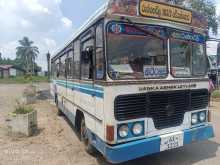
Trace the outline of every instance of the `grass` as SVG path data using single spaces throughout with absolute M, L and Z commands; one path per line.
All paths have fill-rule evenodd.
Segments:
M 34 76 L 28 77 L 22 76 L 18 76 L 16 77 L 12 77 L 8 78 L 0 79 L 0 84 L 27 84 L 33 82 L 48 82 L 48 78 L 43 76 Z
M 218 90 L 214 91 L 212 94 L 212 98 L 220 98 L 220 91 Z
M 32 112 L 35 110 L 31 107 L 23 106 L 24 107 L 20 107 L 16 108 L 16 110 L 12 113 L 17 114 L 27 114 Z
M 34 111 L 34 108 L 30 106 L 24 105 L 26 104 L 20 103 L 18 100 L 17 103 L 15 107 L 15 112 L 14 110 L 13 114 L 26 114 L 30 113 Z

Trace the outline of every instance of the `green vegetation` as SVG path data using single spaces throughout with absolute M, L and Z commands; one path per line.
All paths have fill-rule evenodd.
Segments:
M 35 61 L 39 53 L 39 49 L 38 47 L 33 45 L 35 43 L 32 41 L 27 37 L 23 37 L 23 39 L 18 41 L 19 42 L 19 46 L 16 48 L 16 52 L 17 58 L 20 61 L 23 68 L 26 72 L 27 73 L 31 73 L 33 75 L 35 72 Z
M 37 72 L 41 71 L 42 68 L 37 65 L 36 60 L 37 57 L 39 53 L 39 48 L 36 46 L 34 46 L 34 42 L 29 39 L 28 37 L 22 37 L 24 38 L 18 41 L 19 45 L 16 49 L 16 58 L 14 59 L 7 58 L 3 58 L 3 56 L 1 52 L 0 53 L 0 65 L 12 65 L 23 70 L 28 74 L 31 73 L 31 75 L 36 75 Z
M 212 94 L 212 98 L 220 98 L 220 91 L 218 90 L 214 91 Z
M 216 5 L 214 0 L 173 0 L 174 3 L 179 5 L 184 6 L 193 10 L 197 11 L 201 13 L 205 16 L 207 17 L 208 21 L 208 25 L 209 31 L 210 29 L 215 36 L 218 32 L 218 18 L 216 12 Z M 168 1 L 170 0 L 166 0 Z
M 47 77 L 39 76 L 29 76 L 31 77 L 23 76 L 20 76 L 16 77 L 12 77 L 8 78 L 0 79 L 0 84 L 26 84 L 34 82 L 48 82 L 48 78 Z
M 20 103 L 17 103 L 15 110 L 15 111 L 12 113 L 17 115 L 18 114 L 26 114 L 30 113 L 34 111 L 34 108 Z

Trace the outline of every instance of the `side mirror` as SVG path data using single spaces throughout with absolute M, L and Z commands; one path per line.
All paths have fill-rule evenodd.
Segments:
M 88 63 L 89 63 L 92 58 L 93 54 L 93 47 L 87 47 L 86 49 L 82 51 L 81 60 L 82 58 L 83 63 L 87 64 Z

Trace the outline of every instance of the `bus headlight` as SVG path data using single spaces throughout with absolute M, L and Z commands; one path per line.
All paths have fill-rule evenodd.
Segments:
M 121 125 L 118 130 L 118 133 L 121 138 L 126 138 L 128 136 L 129 130 L 128 125 L 124 124 L 125 125 Z
M 199 114 L 195 113 L 193 115 L 192 113 L 191 121 L 193 125 L 198 123 L 198 115 Z
M 142 123 L 135 123 L 132 128 L 132 131 L 135 136 L 137 136 L 143 133 L 143 127 Z
M 199 121 L 201 122 L 205 122 L 206 118 L 206 113 L 204 112 L 200 112 L 199 115 Z

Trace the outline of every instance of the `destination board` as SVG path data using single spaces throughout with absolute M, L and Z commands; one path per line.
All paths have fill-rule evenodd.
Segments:
M 192 22 L 192 12 L 188 10 L 183 9 L 178 7 L 173 6 L 164 4 L 145 0 L 141 0 L 140 3 L 140 14 L 145 17 L 149 17 L 161 19 L 178 22 L 187 24 L 191 24 Z

